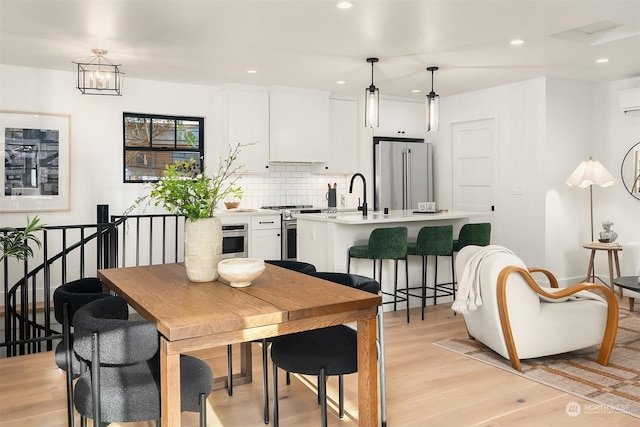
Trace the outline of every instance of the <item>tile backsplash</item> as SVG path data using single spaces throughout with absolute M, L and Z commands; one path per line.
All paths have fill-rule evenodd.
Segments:
M 269 172 L 265 174 L 245 174 L 236 182 L 243 188 L 243 196 L 240 204 L 240 208 L 259 208 L 263 206 L 300 205 L 311 205 L 315 207 L 326 208 L 328 204 L 326 197 L 328 188 L 327 184 L 337 184 L 337 208 L 352 208 L 357 206 L 360 195 L 360 185 L 354 189 L 354 194 L 347 193 L 351 175 L 318 175 L 310 173 L 310 164 L 302 163 L 270 163 Z M 344 195 L 344 205 L 340 202 L 343 200 Z

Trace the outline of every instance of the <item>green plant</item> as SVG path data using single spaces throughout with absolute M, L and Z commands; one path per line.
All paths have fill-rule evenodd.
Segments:
M 2 255 L 0 258 L 0 262 L 6 258 L 13 257 L 19 260 L 24 260 L 33 256 L 33 251 L 28 242 L 34 242 L 40 249 L 41 243 L 34 233 L 43 229 L 44 225 L 40 223 L 40 219 L 37 215 L 31 220 L 27 216 L 27 225 L 24 230 L 20 230 L 13 228 L 0 228 L 0 247 L 2 250 Z
M 165 166 L 163 176 L 158 182 L 151 184 L 151 190 L 148 197 L 154 201 L 154 205 L 163 207 L 172 214 L 184 216 L 192 220 L 212 217 L 219 202 L 229 196 L 242 198 L 242 189 L 235 185 L 241 174 L 245 170 L 243 166 L 233 167 L 243 144 L 237 144 L 235 148 L 229 147 L 229 155 L 224 159 L 220 159 L 217 175 L 208 175 L 199 172 L 195 159 L 178 161 Z M 146 198 L 146 196 L 137 200 L 136 205 Z

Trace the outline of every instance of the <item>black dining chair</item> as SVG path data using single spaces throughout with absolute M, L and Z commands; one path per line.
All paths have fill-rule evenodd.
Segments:
M 68 425 L 71 427 L 75 426 L 75 418 L 73 400 L 73 380 L 79 376 L 84 369 L 80 361 L 73 352 L 73 317 L 77 310 L 88 303 L 110 295 L 103 293 L 102 284 L 98 278 L 91 277 L 76 280 L 66 283 L 56 288 L 53 295 L 54 309 L 54 317 L 62 327 L 63 339 L 56 347 L 54 354 L 56 365 L 65 372 L 66 384 Z
M 256 341 L 253 341 L 261 344 L 262 354 L 263 380 L 263 418 L 265 424 L 269 424 L 270 420 L 269 408 L 268 377 L 268 349 L 272 339 L 269 338 Z M 291 260 L 265 260 L 266 263 L 283 268 L 307 274 L 315 272 L 316 270 L 315 266 L 306 262 Z M 232 375 L 233 377 L 232 368 L 233 362 L 232 345 L 227 345 L 228 371 L 228 394 L 230 397 L 233 393 Z M 290 380 L 289 373 L 287 373 L 287 384 Z
M 275 427 L 279 426 L 278 377 L 276 369 L 280 368 L 292 373 L 318 376 L 318 396 L 321 407 L 321 426 L 327 426 L 326 382 L 328 376 L 338 376 L 339 386 L 339 415 L 341 419 L 344 415 L 344 387 L 343 376 L 349 374 L 357 372 L 357 333 L 355 329 L 345 325 L 339 325 L 281 336 L 273 338 L 271 346 L 271 356 L 273 364 L 274 410 L 273 418 Z M 307 273 L 325 280 L 377 294 L 380 294 L 380 283 L 370 278 L 352 274 L 325 272 Z M 381 400 L 383 425 L 386 425 L 386 408 L 384 370 L 384 352 L 383 339 L 378 341 L 380 346 L 381 378 Z M 379 326 L 382 312 L 379 310 Z M 383 328 L 378 327 L 382 335 Z
M 80 358 L 89 364 L 89 370 L 80 376 L 75 386 L 74 399 L 75 407 L 84 417 L 93 419 L 95 427 L 115 422 L 134 422 L 160 419 L 160 387 L 159 336 L 154 324 L 146 321 L 128 321 L 128 307 L 125 300 L 115 295 L 87 304 L 78 310 L 74 318 L 75 329 L 74 350 Z M 190 356 L 180 355 L 180 394 L 182 411 L 200 412 L 200 427 L 206 427 L 206 398 L 213 388 L 213 374 L 208 364 L 201 360 Z

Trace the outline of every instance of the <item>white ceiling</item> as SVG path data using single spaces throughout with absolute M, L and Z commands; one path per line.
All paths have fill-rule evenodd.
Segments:
M 382 95 L 422 97 L 431 89 L 431 78 L 425 67 L 438 66 L 434 81 L 434 91 L 443 96 L 544 76 L 592 82 L 601 82 L 640 76 L 640 0 L 623 1 L 611 0 L 504 0 L 500 1 L 478 0 L 353 0 L 356 6 L 347 10 L 337 9 L 335 0 L 128 0 L 0 0 L 0 63 L 72 71 L 72 60 L 90 56 L 92 48 L 106 49 L 111 60 L 121 63 L 127 78 L 134 78 L 208 85 L 227 83 L 294 86 L 326 90 L 337 94 L 360 95 L 371 82 L 371 68 L 365 58 L 374 56 L 381 58 L 374 70 L 374 81 Z M 574 32 L 575 40 L 561 39 L 552 35 L 602 21 L 611 21 L 619 26 L 612 31 L 592 34 Z M 525 39 L 526 43 L 518 48 L 508 42 L 515 38 Z M 609 63 L 597 64 L 597 58 L 609 58 Z M 258 70 L 257 74 L 247 74 L 248 69 Z

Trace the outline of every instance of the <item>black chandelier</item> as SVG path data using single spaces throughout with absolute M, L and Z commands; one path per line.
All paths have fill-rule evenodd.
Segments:
M 95 95 L 104 95 L 121 96 L 121 94 L 124 73 L 120 69 L 120 64 L 116 64 L 111 61 L 105 56 L 108 52 L 102 49 L 91 49 L 94 56 L 83 60 L 77 60 L 72 62 L 77 65 L 76 76 L 76 88 L 80 90 L 82 94 Z

